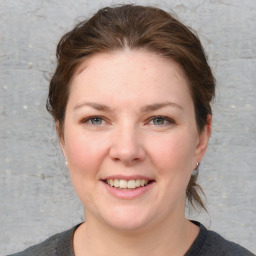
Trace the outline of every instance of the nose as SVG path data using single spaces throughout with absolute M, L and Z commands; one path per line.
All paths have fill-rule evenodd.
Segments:
M 136 129 L 135 127 L 129 127 L 125 126 L 127 127 L 122 127 L 116 128 L 114 133 L 113 134 L 110 151 L 109 153 L 111 158 L 115 161 L 119 161 L 126 165 L 131 165 L 135 163 L 139 162 L 145 159 L 146 152 L 143 146 L 142 139 L 139 133 Z

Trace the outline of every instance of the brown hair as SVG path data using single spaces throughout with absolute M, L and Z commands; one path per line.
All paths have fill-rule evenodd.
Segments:
M 69 95 L 69 83 L 75 71 L 86 58 L 95 54 L 103 52 L 109 52 L 126 48 L 133 49 L 144 49 L 175 61 L 182 67 L 189 82 L 191 94 L 193 99 L 195 111 L 196 122 L 200 133 L 208 122 L 207 115 L 212 113 L 210 104 L 215 92 L 215 81 L 205 56 L 204 51 L 198 38 L 190 29 L 166 12 L 158 8 L 133 5 L 122 5 L 115 7 L 108 7 L 101 9 L 88 20 L 85 20 L 77 24 L 74 29 L 64 35 L 61 39 L 57 47 L 57 68 L 50 82 L 49 93 L 47 101 L 47 109 L 53 117 L 55 121 L 59 123 L 59 137 L 63 136 L 65 113 L 67 103 Z M 198 188 L 202 193 L 201 187 L 196 183 L 197 176 L 192 175 L 186 193 L 188 201 L 194 206 L 194 202 L 205 209 L 205 207 L 198 192 Z

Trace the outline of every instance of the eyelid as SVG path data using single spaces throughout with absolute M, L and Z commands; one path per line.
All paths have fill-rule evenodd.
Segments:
M 103 120 L 106 124 L 107 122 L 106 118 L 102 117 L 104 116 L 96 115 L 92 115 L 94 116 L 89 116 L 81 119 L 80 123 L 84 124 L 89 122 L 90 120 L 95 119 L 102 119 L 102 122 Z M 89 124 L 89 125 L 94 126 L 93 124 Z
M 88 116 L 84 118 L 81 119 L 80 123 L 83 124 L 87 124 L 91 126 L 100 126 L 105 125 L 110 122 L 103 116 L 97 115 L 91 115 L 93 116 Z M 151 117 L 146 120 L 146 124 L 150 123 L 152 121 L 159 118 L 159 119 L 163 119 L 166 123 L 158 126 L 165 126 L 171 124 L 175 124 L 176 122 L 171 118 L 167 116 L 161 115 L 156 115 Z M 105 123 L 97 125 L 95 125 L 88 122 L 91 120 L 93 119 L 100 119 Z M 156 124 L 155 126 L 157 126 Z
M 161 119 L 165 119 L 163 120 L 166 121 L 170 124 L 175 124 L 176 122 L 171 118 L 167 116 L 159 115 L 155 115 L 157 116 L 153 116 L 149 118 L 147 122 L 152 122 L 150 121 L 154 120 L 158 118 Z M 167 125 L 169 124 L 163 124 L 162 126 Z M 162 125 L 158 125 L 160 126 Z

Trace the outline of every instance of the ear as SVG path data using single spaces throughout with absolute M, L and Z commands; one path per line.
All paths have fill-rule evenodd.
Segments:
M 197 163 L 199 163 L 201 162 L 204 155 L 206 151 L 208 143 L 211 133 L 212 120 L 212 116 L 213 115 L 209 114 L 207 116 L 207 123 L 204 128 L 199 135 L 199 136 L 195 152 L 195 159 Z

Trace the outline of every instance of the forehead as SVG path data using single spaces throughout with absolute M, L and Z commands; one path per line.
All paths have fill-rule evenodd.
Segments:
M 159 55 L 143 50 L 131 50 L 127 49 L 125 50 L 106 53 L 102 53 L 91 56 L 82 63 L 77 70 L 74 75 L 70 85 L 70 96 L 76 95 L 76 97 L 89 97 L 112 96 L 112 98 L 115 96 L 119 98 L 135 100 L 136 97 L 147 97 L 152 100 L 158 96 L 166 97 L 167 102 L 171 96 L 180 101 L 179 97 L 190 96 L 188 83 L 183 71 L 179 64 L 170 59 L 164 58 Z
M 126 68 L 128 68 L 129 64 L 134 61 L 137 63 L 136 67 L 140 66 L 144 71 L 149 70 L 152 66 L 156 72 L 158 70 L 165 65 L 166 67 L 172 65 L 172 68 L 180 75 L 185 79 L 187 79 L 183 69 L 179 64 L 172 59 L 161 55 L 157 53 L 143 49 L 133 49 L 125 48 L 127 49 L 122 49 L 114 51 L 98 53 L 87 57 L 76 69 L 74 73 L 73 77 L 77 76 L 85 70 L 91 67 L 97 68 L 97 66 L 107 64 L 108 67 L 111 62 L 111 69 L 115 64 L 119 65 L 124 59 L 127 65 Z M 158 69 L 154 64 L 158 65 Z M 119 68 L 124 68 L 123 66 Z

